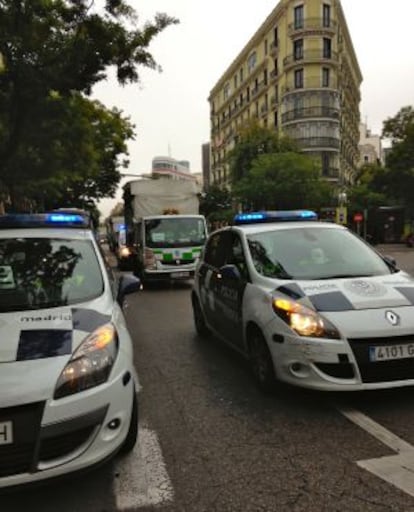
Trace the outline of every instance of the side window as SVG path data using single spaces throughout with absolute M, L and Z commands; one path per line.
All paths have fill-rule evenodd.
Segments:
M 205 263 L 214 267 L 219 268 L 225 264 L 226 260 L 226 251 L 228 236 L 228 231 L 223 231 L 212 235 L 207 244 L 205 250 L 205 254 L 204 259 Z
M 235 264 L 244 280 L 249 278 L 249 276 L 245 256 L 242 243 L 240 236 L 233 232 L 232 237 L 231 246 L 230 250 L 229 259 L 228 263 Z

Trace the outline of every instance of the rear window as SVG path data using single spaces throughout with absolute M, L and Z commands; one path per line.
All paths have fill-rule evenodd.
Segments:
M 0 312 L 32 310 L 68 305 L 92 299 L 102 294 L 104 286 L 102 273 L 92 241 L 85 240 L 37 238 L 19 238 L 7 239 L 1 238 L 0 243 Z

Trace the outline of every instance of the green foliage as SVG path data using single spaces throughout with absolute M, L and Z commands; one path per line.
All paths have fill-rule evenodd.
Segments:
M 205 194 L 201 196 L 200 201 L 200 205 L 199 209 L 201 214 L 208 217 L 212 214 L 218 214 L 223 211 L 231 209 L 232 203 L 232 197 L 230 192 L 225 188 L 221 188 L 216 185 L 212 185 Z
M 133 135 L 132 125 L 115 110 L 107 110 L 86 99 L 95 84 L 105 79 L 109 68 L 114 67 L 120 85 L 139 81 L 138 66 L 159 69 L 148 49 L 150 43 L 163 29 L 179 21 L 164 14 L 157 14 L 153 20 L 138 28 L 136 12 L 123 0 L 107 0 L 103 11 L 98 11 L 90 0 L 0 0 L 0 52 L 3 64 L 0 74 L 0 190 L 15 195 L 17 190 L 21 193 L 22 184 L 32 185 L 45 182 L 45 191 L 51 193 L 54 182 L 69 187 L 73 196 L 79 192 L 80 185 L 83 181 L 87 190 L 80 191 L 83 197 L 102 197 L 104 182 L 109 185 L 106 195 L 112 195 L 116 184 L 113 179 L 120 155 L 126 152 L 126 140 Z M 102 177 L 97 178 L 96 167 L 100 160 Z M 95 154 L 103 148 L 106 153 L 100 157 Z M 67 162 L 71 153 L 73 162 Z M 93 169 L 88 168 L 92 161 Z
M 277 132 L 266 127 L 261 126 L 257 122 L 253 121 L 241 127 L 237 135 L 237 142 L 235 146 L 228 154 L 228 160 L 230 168 L 230 178 L 232 185 L 237 184 L 240 179 L 248 175 L 254 160 L 261 154 L 289 152 L 292 151 L 299 151 L 296 142 L 284 136 L 280 136 Z
M 235 196 L 239 199 L 246 209 L 281 209 L 310 208 L 317 209 L 323 205 L 329 204 L 329 199 L 331 192 L 329 184 L 321 179 L 318 167 L 314 160 L 305 155 L 292 152 L 261 154 L 252 162 L 251 170 L 238 182 L 234 186 L 233 191 Z
M 391 139 L 393 143 L 402 141 L 406 139 L 407 133 L 407 129 L 413 126 L 414 122 L 414 110 L 412 106 L 406 106 L 401 108 L 399 112 L 393 117 L 388 118 L 384 121 L 383 126 L 382 136 Z

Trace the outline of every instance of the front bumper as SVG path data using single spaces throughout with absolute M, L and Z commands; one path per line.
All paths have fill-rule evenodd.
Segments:
M 276 335 L 273 323 L 267 326 L 266 334 L 276 373 L 278 379 L 293 385 L 317 390 L 338 391 L 350 391 L 382 389 L 414 385 L 414 358 L 375 362 L 371 362 L 369 358 L 369 346 L 398 344 L 414 342 L 414 334 L 405 336 L 377 338 L 353 338 L 337 340 L 309 338 L 290 335 L 282 336 Z
M 6 423 L 13 425 L 13 442 L 8 444 L 0 444 L 0 488 L 36 482 L 88 468 L 106 459 L 121 447 L 126 437 L 129 427 L 135 388 L 132 375 L 126 372 L 110 382 L 83 392 L 60 399 L 35 402 L 0 409 L 0 425 Z

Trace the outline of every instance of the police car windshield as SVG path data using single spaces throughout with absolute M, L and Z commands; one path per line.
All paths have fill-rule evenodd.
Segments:
M 358 277 L 391 274 L 393 271 L 376 252 L 350 231 L 339 228 L 326 228 L 313 224 L 307 228 L 287 227 L 247 235 L 252 260 L 257 271 L 264 276 L 281 279 L 310 280 L 340 277 Z
M 91 241 L 43 238 L 17 238 L 9 239 L 1 238 L 0 243 L 0 312 L 33 310 L 79 303 L 96 297 L 103 293 L 103 278 L 93 245 Z

